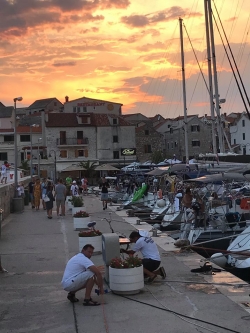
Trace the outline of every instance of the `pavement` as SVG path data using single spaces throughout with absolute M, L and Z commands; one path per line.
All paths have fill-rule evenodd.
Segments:
M 36 211 L 26 206 L 24 213 L 10 215 L 3 225 L 0 243 L 0 252 L 3 266 L 9 273 L 0 273 L 0 333 L 7 333 L 55 333 L 106 332 L 115 333 L 119 332 L 154 333 L 166 332 L 170 333 L 217 332 L 236 332 L 249 333 L 250 308 L 249 285 L 226 272 L 216 273 L 216 275 L 207 275 L 196 273 L 191 273 L 189 269 L 199 267 L 201 258 L 193 252 L 181 252 L 174 247 L 172 239 L 165 234 L 153 238 L 158 245 L 167 275 L 165 280 L 158 279 L 153 283 L 145 286 L 141 293 L 127 297 L 121 297 L 110 292 L 102 296 L 98 296 L 93 292 L 93 298 L 103 303 L 99 307 L 83 307 L 84 292 L 80 291 L 76 296 L 81 299 L 79 303 L 72 304 L 66 299 L 67 294 L 61 287 L 60 283 L 66 263 L 72 256 L 78 252 L 78 232 L 73 230 L 73 217 L 68 209 L 65 217 L 57 217 L 54 210 L 52 220 L 47 219 L 45 210 Z M 140 225 L 136 225 L 136 218 L 127 218 L 125 211 L 117 211 L 116 205 L 108 206 L 107 210 L 103 211 L 99 198 L 94 195 L 89 195 L 84 197 L 86 209 L 97 223 L 97 227 L 103 232 L 110 232 L 109 224 L 101 219 L 111 214 L 113 227 L 115 231 L 127 236 L 136 228 L 150 230 L 151 226 L 144 223 Z M 103 271 L 103 261 L 101 255 L 93 255 L 92 260 Z

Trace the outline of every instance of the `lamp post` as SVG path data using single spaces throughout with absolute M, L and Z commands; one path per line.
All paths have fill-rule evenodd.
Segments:
M 40 147 L 39 143 L 42 139 L 43 138 L 39 138 L 38 141 L 38 176 L 40 180 Z
M 18 197 L 17 192 L 18 181 L 17 177 L 17 170 L 18 156 L 17 145 L 17 141 L 16 118 L 16 102 L 18 101 L 22 101 L 23 98 L 21 97 L 16 97 L 18 98 L 14 98 L 14 152 L 15 156 L 14 163 L 14 183 L 15 193 L 14 197 L 16 198 Z
M 33 175 L 32 173 L 33 167 L 32 169 L 33 159 L 33 153 L 32 149 L 33 151 L 32 140 L 32 128 L 34 127 L 38 127 L 40 126 L 36 124 L 32 124 L 31 126 L 30 124 L 30 145 L 31 143 L 30 150 L 30 172 L 31 182 L 32 180 Z
M 55 154 L 54 155 L 54 181 L 56 184 L 56 171 L 57 173 L 56 166 L 57 161 L 56 156 L 56 151 L 52 149 L 51 151 L 50 149 L 50 154 L 49 155 L 51 158 L 51 153 Z

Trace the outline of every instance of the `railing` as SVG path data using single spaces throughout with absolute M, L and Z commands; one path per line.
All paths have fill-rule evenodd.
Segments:
M 76 139 L 78 138 L 58 138 L 57 141 L 57 145 L 87 145 L 89 142 L 88 138 Z

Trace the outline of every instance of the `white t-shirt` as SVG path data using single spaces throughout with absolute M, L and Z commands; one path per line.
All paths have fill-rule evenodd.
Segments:
M 94 266 L 93 262 L 82 253 L 78 253 L 78 254 L 72 257 L 68 262 L 66 266 L 62 280 L 62 284 L 63 288 L 67 287 L 68 283 L 67 285 L 68 280 L 72 279 L 82 273 L 86 271 L 89 267 Z
M 73 196 L 77 196 L 78 194 L 78 189 L 79 189 L 77 185 L 72 185 L 71 188 L 72 194 Z
M 151 237 L 140 237 L 136 242 L 133 248 L 133 251 L 138 252 L 140 251 L 141 252 L 144 259 L 150 259 L 154 260 L 161 261 L 159 252 L 157 246 Z
M 7 171 L 7 169 L 5 165 L 4 164 L 1 166 L 1 170 L 2 176 L 4 174 L 5 175 Z

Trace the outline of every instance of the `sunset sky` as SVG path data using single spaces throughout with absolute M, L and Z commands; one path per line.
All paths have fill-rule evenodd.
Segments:
M 27 106 L 37 99 L 56 97 L 63 103 L 66 95 L 72 100 L 83 96 L 122 103 L 124 113 L 134 113 L 139 112 L 151 117 L 158 113 L 166 117 L 176 117 L 183 114 L 179 28 L 179 16 L 184 22 L 185 64 L 188 114 L 202 114 L 209 113 L 209 97 L 185 30 L 186 28 L 200 65 L 207 80 L 206 42 L 203 0 L 114 0 L 0 0 L 0 101 L 6 105 L 12 105 L 14 97 L 23 96 L 23 103 L 18 103 L 18 107 Z M 249 22 L 250 0 L 213 0 L 212 7 L 215 3 L 228 38 L 247 91 L 250 95 L 250 51 Z M 216 51 L 220 98 L 226 98 L 226 103 L 222 105 L 221 112 L 243 112 L 245 108 L 238 91 L 220 39 L 215 26 Z M 214 14 L 218 22 L 216 10 Z

